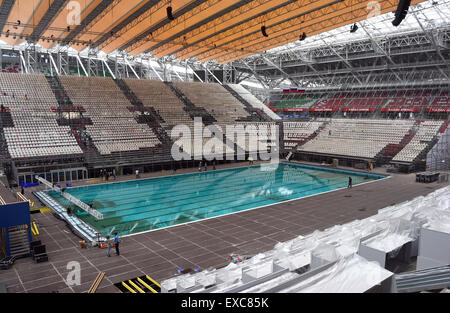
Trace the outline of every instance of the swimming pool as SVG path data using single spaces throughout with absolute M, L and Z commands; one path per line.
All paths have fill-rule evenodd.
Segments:
M 105 220 L 97 220 L 69 202 L 57 192 L 47 191 L 50 196 L 65 207 L 70 206 L 77 217 L 89 224 L 105 235 L 116 232 L 123 236 L 229 214 L 331 191 L 347 187 L 348 177 L 352 177 L 354 186 L 364 183 L 385 178 L 385 176 L 351 171 L 327 169 L 306 165 L 281 163 L 275 171 L 265 171 L 259 166 L 255 166 L 140 180 L 70 188 L 66 191 L 84 202 L 103 214 Z

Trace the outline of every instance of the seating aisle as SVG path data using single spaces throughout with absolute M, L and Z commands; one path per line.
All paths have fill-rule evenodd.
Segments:
M 154 80 L 125 79 L 125 82 L 142 102 L 145 107 L 153 107 L 156 111 L 164 119 L 165 123 L 163 123 L 164 128 L 170 129 L 177 125 L 186 125 L 192 128 L 194 122 L 186 111 L 183 109 L 184 105 L 171 91 L 163 82 Z

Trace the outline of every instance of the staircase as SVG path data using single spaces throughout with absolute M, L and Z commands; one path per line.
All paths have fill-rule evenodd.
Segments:
M 10 111 L 2 111 L 4 112 L 0 112 L 0 118 L 1 128 L 11 128 L 15 127 L 15 125 Z
M 55 97 L 58 102 L 60 110 L 61 109 L 75 109 L 72 102 L 58 77 L 54 76 L 46 76 L 46 78 L 53 93 L 54 93 Z
M 140 108 L 138 109 L 142 109 L 145 107 L 144 106 L 142 102 L 125 82 L 124 80 L 120 79 L 113 80 L 116 84 L 121 90 L 133 106 Z
M 3 111 L 4 112 L 0 112 L 0 163 L 8 162 L 9 159 L 10 161 L 10 157 L 4 132 L 4 128 L 12 128 L 15 126 L 10 112 L 8 110 L 7 112 Z
M 30 256 L 30 245 L 27 228 L 22 227 L 18 227 L 9 227 L 8 231 L 9 231 L 10 252 L 11 256 L 18 258 L 22 258 Z
M 426 148 L 422 151 L 420 153 L 413 161 L 412 164 L 413 162 L 412 170 L 417 171 L 425 171 L 427 170 L 426 166 L 426 162 L 422 161 L 422 160 L 426 160 L 428 154 L 431 150 L 439 141 L 439 137 L 435 135 L 428 144 Z
M 291 152 L 288 152 L 290 153 L 286 156 L 286 160 L 289 161 L 293 154 L 292 150 Z
M 55 111 L 59 112 L 59 117 L 57 118 L 57 122 L 59 126 L 67 126 L 71 127 L 72 133 L 74 130 L 78 130 L 85 127 L 85 125 L 92 125 L 91 119 L 83 117 L 82 114 L 84 112 L 84 108 L 79 107 L 75 107 L 58 77 L 54 76 L 45 76 L 53 93 L 58 103 L 58 107 Z M 74 112 L 80 114 L 80 118 L 68 119 L 61 114 L 63 112 Z
M 255 108 L 246 100 L 234 90 L 234 89 L 227 85 L 223 85 L 224 88 L 240 102 L 244 105 L 245 109 L 250 115 L 249 117 L 242 119 L 242 121 L 251 122 L 269 121 L 273 120 L 264 112 Z M 254 113 L 258 114 L 255 117 Z
M 317 131 L 312 134 L 308 137 L 299 142 L 291 151 L 293 153 L 294 153 L 299 150 L 298 149 L 298 148 L 317 137 L 321 131 L 322 132 L 325 129 L 329 122 L 324 122 L 318 129 Z M 284 139 L 284 136 L 283 137 Z
M 184 103 L 185 107 L 183 108 L 189 115 L 193 120 L 197 117 L 201 117 L 204 125 L 207 126 L 211 125 L 217 122 L 217 121 L 206 109 L 202 107 L 198 107 L 189 99 L 171 82 L 164 82 L 177 97 Z
M 173 143 L 162 125 L 165 121 L 159 113 L 152 107 L 145 107 L 141 100 L 137 96 L 129 86 L 121 79 L 117 79 L 113 81 L 115 81 L 117 85 L 121 90 L 133 106 L 128 108 L 132 112 L 138 112 L 142 113 L 135 116 L 136 121 L 140 124 L 145 124 L 152 129 L 155 134 L 159 140 L 163 145 L 167 147 L 171 147 Z
M 405 146 L 409 144 L 416 134 L 417 130 L 416 131 L 415 125 L 403 138 L 400 142 L 399 144 L 389 144 L 385 147 L 376 155 L 374 159 L 377 164 L 385 164 L 390 162 Z

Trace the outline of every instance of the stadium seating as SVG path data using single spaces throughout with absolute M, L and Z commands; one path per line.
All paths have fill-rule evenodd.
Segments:
M 3 63 L 2 66 L 2 71 L 0 72 L 7 73 L 19 73 L 19 63 Z
M 99 158 L 128 158 L 129 154 L 139 159 L 141 153 L 152 150 L 152 157 L 167 159 L 167 152 L 163 152 L 160 134 L 148 123 L 124 92 L 111 78 L 59 76 L 60 87 L 71 101 L 71 107 L 80 108 L 78 113 L 85 122 L 79 128 L 86 131 L 88 147 L 80 141 L 79 132 L 61 124 L 58 113 L 65 108 L 57 100 L 46 78 L 41 75 L 8 74 L 0 74 L 1 86 L 0 95 L 1 103 L 5 109 L 1 114 L 5 142 L 12 159 L 39 157 L 80 156 L 92 149 Z M 428 121 L 415 126 L 416 120 L 333 119 L 325 120 L 284 122 L 284 148 L 288 150 L 297 147 L 299 151 L 336 156 L 370 159 L 379 157 L 392 158 L 394 162 L 413 162 L 429 146 L 429 142 L 443 129 L 443 123 Z M 176 82 L 176 86 L 189 100 L 193 109 L 206 109 L 226 136 L 226 126 L 243 125 L 235 137 L 227 136 L 228 142 L 215 139 L 217 145 L 223 145 L 222 153 L 234 153 L 236 147 L 250 153 L 259 148 L 250 144 L 250 138 L 268 139 L 275 144 L 278 140 L 270 130 L 274 123 L 258 122 L 242 122 L 242 118 L 250 116 L 245 106 L 222 85 Z M 125 79 L 126 84 L 143 105 L 144 110 L 150 109 L 161 117 L 161 124 L 168 132 L 174 125 L 186 125 L 194 132 L 192 115 L 185 110 L 186 103 L 182 102 L 169 86 L 160 81 Z M 388 100 L 390 94 L 386 92 L 339 92 L 317 102 L 312 110 L 374 111 L 386 102 L 385 109 L 413 106 L 423 108 L 432 91 L 400 91 L 395 93 L 395 98 Z M 254 107 L 273 113 L 242 86 L 230 85 L 233 90 Z M 440 92 L 429 108 L 446 106 L 444 99 L 450 98 L 449 92 Z M 191 151 L 194 155 L 202 151 L 206 143 L 211 143 L 210 138 L 203 138 Z M 302 94 L 295 94 L 295 98 L 313 99 Z M 252 125 L 250 134 L 243 130 Z M 266 128 L 270 132 L 262 134 Z
M 232 125 L 240 118 L 249 116 L 249 112 L 245 111 L 244 105 L 240 102 L 219 84 L 211 83 L 198 83 L 174 82 L 174 85 L 182 91 L 196 106 L 205 108 L 217 121 L 217 122 L 221 127 L 225 125 Z
M 325 123 L 322 122 L 312 122 L 308 121 L 308 122 L 283 122 L 284 136 L 284 149 L 291 149 L 297 146 L 302 144 L 318 131 L 320 127 Z
M 439 93 L 437 97 L 436 96 L 432 103 L 429 107 L 424 110 L 427 112 L 450 112 L 450 92 L 448 91 L 444 91 L 440 93 Z
M 428 104 L 431 91 L 419 91 L 398 91 L 393 97 L 388 100 L 386 104 L 381 110 L 383 112 L 420 112 Z
M 240 123 L 236 124 L 238 132 L 234 138 L 230 138 L 230 135 L 227 131 L 227 137 L 235 143 L 242 149 L 247 152 L 256 152 L 264 148 L 260 146 L 259 141 L 266 142 L 271 142 L 275 145 L 278 141 L 276 137 L 278 134 L 272 131 L 276 129 L 275 127 L 275 123 L 265 123 L 261 122 L 259 123 Z M 250 142 L 255 139 L 259 139 L 252 142 Z
M 314 105 L 310 110 L 310 111 L 315 112 L 330 112 L 330 111 L 334 112 L 338 111 L 346 105 L 350 100 L 352 96 L 353 95 L 349 92 L 345 92 L 343 93 L 339 93 L 335 94 L 328 98 L 323 99 L 314 104 Z
M 128 109 L 130 103 L 111 78 L 92 77 L 60 76 L 61 82 L 68 94 L 74 105 L 83 107 L 86 111 L 85 116 L 90 118 L 94 124 L 86 126 L 87 131 L 100 154 L 104 155 L 108 155 L 114 152 L 121 152 L 134 151 L 145 148 L 153 148 L 161 144 L 152 129 L 145 124 L 138 124 L 133 115 Z
M 350 102 L 346 107 L 342 108 L 342 111 L 346 112 L 373 112 L 375 111 L 386 102 L 388 96 L 388 92 L 376 92 L 372 91 L 374 92 L 355 93 L 352 100 Z
M 278 112 L 276 111 L 285 112 L 299 112 L 308 111 L 314 103 L 321 99 L 321 94 L 300 94 L 296 93 L 294 94 L 283 94 L 281 99 L 275 103 L 272 107 L 273 111 Z
M 63 155 L 81 155 L 83 152 L 72 135 L 70 127 L 59 127 L 56 120 L 56 113 L 52 112 L 51 107 L 57 107 L 58 103 L 55 98 L 44 76 L 40 75 L 26 75 L 10 73 L 6 74 L 0 73 L 1 89 L 0 100 L 2 105 L 9 108 L 12 119 L 14 123 L 14 127 L 8 127 L 4 129 L 4 132 L 10 155 L 14 159 L 19 159 L 37 157 L 53 157 Z
M 145 107 L 153 107 L 165 121 L 162 125 L 166 128 L 171 128 L 177 125 L 186 125 L 192 128 L 194 122 L 190 116 L 183 109 L 184 105 L 171 91 L 163 82 L 154 80 L 125 79 L 125 82 L 142 102 Z
M 412 162 L 429 146 L 431 141 L 438 133 L 442 126 L 442 121 L 425 121 L 420 124 L 419 129 L 413 139 L 404 147 L 402 151 L 395 156 L 392 161 L 397 162 Z
M 386 120 L 374 120 L 362 119 L 358 120 L 342 119 L 333 119 L 320 133 L 317 137 L 298 148 L 300 151 L 316 153 L 369 159 L 373 159 L 385 148 L 391 144 L 398 145 L 409 132 L 415 122 L 407 120 L 394 121 Z

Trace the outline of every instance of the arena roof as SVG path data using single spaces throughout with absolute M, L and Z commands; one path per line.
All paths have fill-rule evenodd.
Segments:
M 212 0 L 79 0 L 0 0 L 0 24 L 1 40 L 12 46 L 16 46 L 28 42 L 35 42 L 47 49 L 68 45 L 79 52 L 88 49 L 96 49 L 108 54 L 113 52 L 124 51 L 133 56 L 149 53 L 158 58 L 171 55 L 179 60 L 194 58 L 202 63 L 212 60 L 223 64 L 297 41 L 304 32 L 309 37 L 366 19 L 375 14 L 382 14 L 395 11 L 399 0 L 381 0 L 377 1 L 357 0 Z M 168 18 L 167 7 L 172 7 L 172 19 Z M 265 26 L 268 37 L 263 36 L 260 26 Z M 423 2 L 425 0 L 412 0 L 411 5 Z

